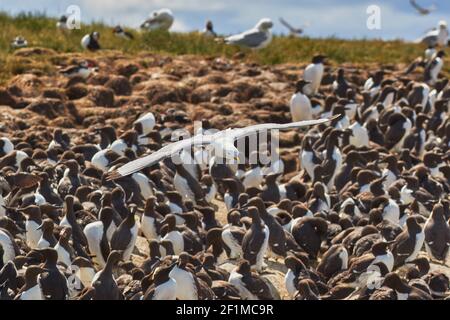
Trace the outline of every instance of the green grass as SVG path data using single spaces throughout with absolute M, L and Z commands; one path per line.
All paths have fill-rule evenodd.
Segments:
M 244 51 L 246 60 L 262 64 L 296 63 L 309 61 L 314 53 L 325 53 L 333 65 L 346 62 L 357 63 L 380 63 L 385 64 L 403 62 L 407 63 L 423 53 L 424 48 L 420 45 L 399 41 L 365 40 L 345 40 L 334 38 L 313 39 L 309 38 L 298 38 L 275 36 L 271 44 L 266 48 L 258 51 L 244 50 L 218 42 L 194 32 L 189 33 L 145 32 L 130 30 L 135 35 L 135 40 L 128 41 L 115 37 L 110 26 L 97 22 L 82 25 L 81 29 L 65 32 L 55 29 L 56 19 L 47 17 L 43 14 L 37 13 L 24 13 L 16 16 L 12 16 L 0 12 L 0 84 L 12 75 L 24 72 L 29 67 L 46 70 L 52 70 L 52 60 L 44 56 L 28 61 L 26 59 L 13 56 L 10 44 L 13 38 L 18 35 L 24 36 L 28 40 L 29 46 L 42 47 L 52 49 L 58 52 L 78 52 L 82 51 L 80 44 L 82 36 L 95 30 L 101 33 L 100 43 L 103 49 L 119 50 L 130 55 L 142 52 L 162 53 L 176 55 L 191 54 L 205 56 L 220 56 L 231 57 L 240 51 Z

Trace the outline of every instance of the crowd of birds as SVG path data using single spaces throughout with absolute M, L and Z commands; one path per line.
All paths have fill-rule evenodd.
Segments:
M 437 29 L 423 38 L 428 47 L 424 57 L 419 58 L 401 75 L 388 74 L 381 68 L 362 81 L 363 87 L 348 80 L 344 69 L 338 69 L 331 86 L 324 86 L 326 56 L 317 54 L 305 69 L 289 102 L 292 122 L 285 124 L 259 124 L 243 128 L 212 132 L 207 119 L 192 138 L 171 142 L 171 133 L 151 111 L 142 115 L 120 137 L 113 126 L 97 127 L 93 132 L 95 142 L 76 146 L 62 129 L 55 129 L 48 146 L 38 149 L 20 138 L 0 137 L 0 299 L 38 300 L 49 299 L 127 299 L 131 300 L 186 299 L 280 299 L 280 290 L 265 276 L 271 273 L 270 264 L 285 264 L 284 288 L 289 298 L 301 300 L 335 299 L 410 300 L 446 299 L 450 297 L 449 276 L 435 265 L 448 266 L 450 239 L 450 131 L 449 110 L 450 88 L 447 78 L 441 76 L 444 52 L 441 47 L 447 45 L 448 31 L 443 21 Z M 283 181 L 284 163 L 275 150 L 270 149 L 273 137 L 253 150 L 239 150 L 236 143 L 258 133 L 273 130 L 294 130 L 299 128 L 304 132 L 298 157 L 300 164 L 297 175 Z M 267 44 L 267 38 L 254 35 L 269 32 L 273 22 L 264 18 L 251 31 L 227 38 L 226 42 L 257 47 Z M 142 24 L 142 28 L 170 28 L 174 18 L 168 10 L 160 10 Z M 89 77 L 94 66 L 88 61 L 61 71 L 63 75 Z M 149 256 L 139 263 L 133 259 L 138 235 L 148 240 Z M 92 39 L 100 39 L 95 32 L 83 38 L 82 44 L 92 51 Z M 420 66 L 424 75 L 416 82 L 410 75 Z M 220 207 L 224 207 L 227 223 L 221 223 L 217 217 Z M 115 27 L 115 34 L 132 39 L 121 27 Z M 261 158 L 274 155 L 275 161 L 263 166 Z M 224 268 L 224 262 L 233 264 L 232 270 Z M 213 33 L 212 24 L 207 24 L 207 31 Z

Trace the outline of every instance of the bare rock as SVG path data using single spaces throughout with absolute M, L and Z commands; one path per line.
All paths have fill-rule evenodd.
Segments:
M 128 78 L 135 74 L 139 69 L 138 65 L 133 63 L 124 62 L 118 64 L 117 69 L 118 74 Z
M 0 89 L 0 105 L 5 105 L 14 108 L 16 107 L 16 100 L 8 91 L 4 89 Z
M 67 88 L 65 93 L 70 100 L 76 100 L 86 96 L 88 94 L 88 90 L 85 84 L 77 84 Z
M 105 107 L 113 107 L 114 105 L 114 93 L 112 89 L 107 88 L 99 86 L 96 86 L 90 90 L 89 97 L 89 98 L 95 105 Z
M 116 95 L 122 95 L 126 96 L 131 95 L 132 89 L 129 81 L 126 77 L 122 76 L 117 76 L 109 79 L 105 84 L 106 87 L 112 89 Z

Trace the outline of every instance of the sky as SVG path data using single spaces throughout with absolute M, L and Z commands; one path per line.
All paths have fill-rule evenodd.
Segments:
M 230 34 L 241 32 L 254 26 L 260 18 L 268 17 L 274 21 L 273 32 L 277 34 L 286 33 L 286 29 L 277 20 L 282 17 L 296 27 L 304 27 L 306 35 L 313 37 L 322 37 L 333 36 L 350 39 L 365 38 L 399 39 L 414 40 L 431 28 L 436 26 L 439 20 L 450 20 L 450 0 L 415 0 L 424 7 L 436 5 L 436 10 L 426 16 L 419 15 L 407 0 L 270 0 L 135 0 L 0 0 L 0 10 L 13 14 L 25 11 L 37 12 L 43 12 L 51 16 L 59 16 L 64 13 L 69 5 L 78 5 L 81 10 L 81 18 L 83 22 L 100 21 L 113 25 L 117 24 L 137 28 L 153 9 L 170 8 L 176 18 L 171 30 L 176 31 L 190 31 L 203 29 L 206 20 L 211 19 L 218 34 Z M 374 4 L 380 8 L 380 29 L 367 29 L 367 22 L 369 15 L 366 8 Z

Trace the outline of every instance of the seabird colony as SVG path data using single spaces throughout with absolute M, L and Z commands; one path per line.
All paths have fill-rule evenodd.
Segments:
M 402 73 L 380 68 L 372 73 L 349 76 L 351 69 L 327 67 L 325 55 L 315 55 L 294 83 L 291 100 L 285 102 L 291 116 L 283 124 L 265 123 L 213 132 L 207 120 L 192 138 L 168 142 L 166 138 L 171 132 L 156 113 L 144 113 L 122 134 L 112 126 L 99 126 L 92 131 L 91 139 L 80 145 L 63 129 L 55 128 L 45 150 L 33 150 L 34 140 L 4 135 L 0 139 L 0 299 L 129 299 L 133 300 L 186 299 L 272 299 L 285 298 L 303 300 L 354 299 L 391 300 L 448 298 L 449 288 L 450 206 L 450 135 L 448 79 L 441 75 L 445 52 L 428 49 L 422 62 Z M 252 151 L 236 147 L 257 133 L 276 130 L 294 130 L 301 128 L 297 157 L 299 164 L 286 175 L 285 163 L 278 150 L 271 150 L 273 162 L 265 164 L 261 161 L 277 138 L 272 136 Z M 224 39 L 229 43 L 256 48 L 264 46 L 270 38 L 271 21 L 263 19 L 252 30 Z M 61 76 L 89 78 L 96 64 L 90 61 L 84 61 L 77 65 L 61 70 Z M 276 288 L 267 275 L 273 273 L 269 263 L 284 265 L 284 282 Z M 156 23 L 168 30 L 172 22 L 161 22 L 159 16 L 170 16 L 169 12 L 156 12 L 143 25 L 150 28 Z M 135 259 L 138 239 L 148 241 L 148 255 L 143 259 Z M 99 35 L 93 33 L 83 42 L 87 49 L 95 50 Z M 443 43 L 437 33 L 435 42 Z

